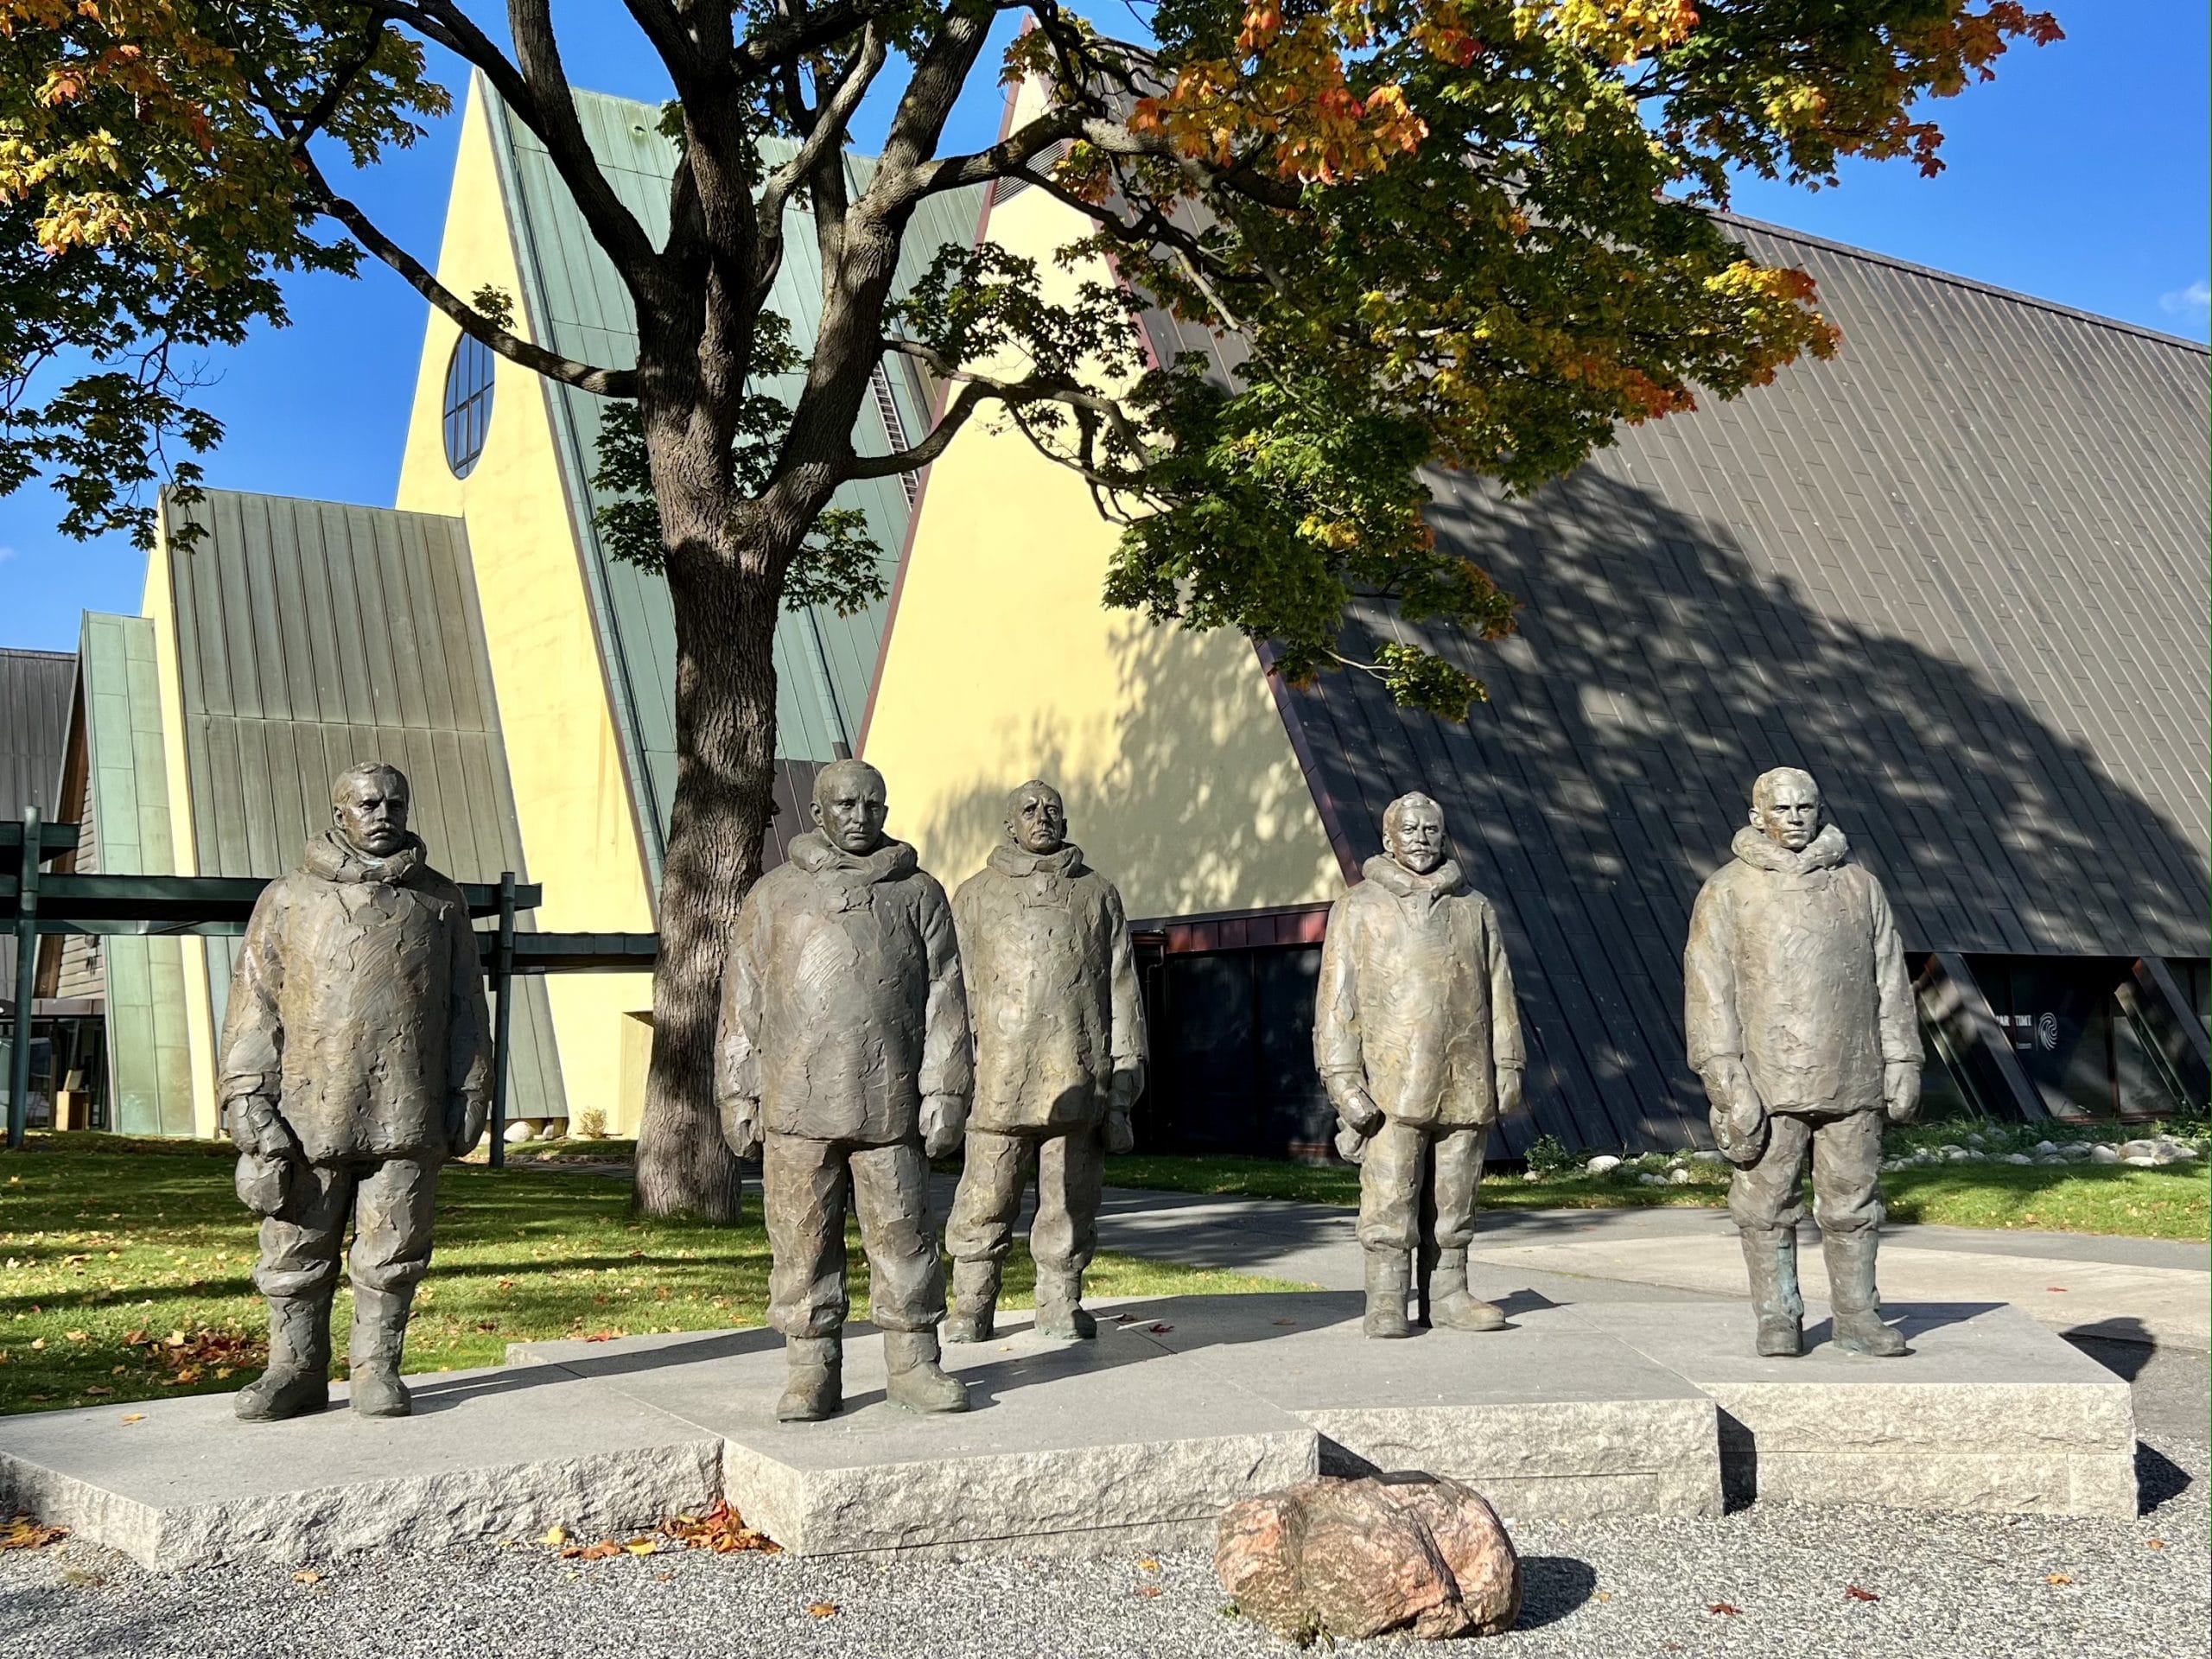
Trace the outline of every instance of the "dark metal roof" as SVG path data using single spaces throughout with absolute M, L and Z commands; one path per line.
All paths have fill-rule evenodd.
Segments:
M 410 819 L 436 867 L 455 880 L 497 882 L 504 870 L 527 878 L 463 524 L 458 518 L 213 490 L 190 513 L 207 532 L 188 550 L 170 543 L 188 772 L 198 874 L 273 877 L 294 867 L 308 836 L 327 826 L 331 780 L 361 760 L 385 760 L 406 772 L 412 789 Z M 542 981 L 525 984 L 513 1026 L 511 1118 L 566 1116 L 551 1022 Z M 235 941 L 208 939 L 211 996 L 219 1020 L 226 996 Z M 180 509 L 165 499 L 164 518 L 173 525 Z
M 77 661 L 72 653 L 15 649 L 0 650 L 0 821 L 19 822 L 26 807 L 35 805 L 48 822 L 55 821 Z M 0 999 L 15 996 L 15 944 L 12 938 L 0 939 Z
M 1807 766 L 1897 906 L 1909 946 L 1935 950 L 2202 956 L 2207 952 L 2207 354 L 2198 346 L 1773 228 L 1732 226 L 1761 259 L 1807 269 L 1845 339 L 1837 359 L 1801 364 L 1740 399 L 1634 429 L 1575 474 L 1520 503 L 1468 479 L 1440 480 L 1432 518 L 1440 536 L 1526 602 L 1519 637 L 1491 647 L 1370 607 L 1346 646 L 1356 656 L 1380 638 L 1416 638 L 1489 682 L 1492 699 L 1464 726 L 1399 711 L 1366 676 L 1333 675 L 1286 698 L 1286 713 L 1333 837 L 1353 861 L 1377 850 L 1382 805 L 1414 787 L 1441 801 L 1473 880 L 1503 910 L 1531 1037 L 1533 1121 L 1508 1129 L 1512 1146 L 1544 1129 L 1573 1145 L 1681 1144 L 1701 1132 L 1704 1102 L 1682 1059 L 1680 957 L 1691 900 L 1744 818 L 1751 778 L 1772 765 Z

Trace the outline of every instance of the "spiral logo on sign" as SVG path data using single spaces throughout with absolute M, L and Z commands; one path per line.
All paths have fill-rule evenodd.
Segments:
M 2036 1033 L 2038 1046 L 2045 1051 L 2055 1051 L 2058 1039 L 2058 1024 L 2054 1014 L 2047 1012 L 2037 1017 Z

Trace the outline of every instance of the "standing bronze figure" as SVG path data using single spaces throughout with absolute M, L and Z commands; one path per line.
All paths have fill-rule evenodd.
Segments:
M 1432 1321 L 1470 1332 L 1501 1328 L 1503 1311 L 1468 1291 L 1466 1267 L 1488 1135 L 1498 1115 L 1519 1107 L 1525 1061 L 1516 995 L 1497 914 L 1489 899 L 1466 886 L 1459 864 L 1447 855 L 1442 809 L 1426 795 L 1408 794 L 1389 804 L 1383 816 L 1384 855 L 1366 861 L 1361 883 L 1334 901 L 1327 921 L 1316 1009 L 1315 1059 L 1341 1122 L 1338 1147 L 1362 1165 L 1358 1238 L 1365 1252 L 1365 1334 L 1382 1338 L 1412 1335 L 1407 1308 L 1413 1254 L 1434 1265 L 1428 1283 Z M 1433 1209 L 1433 1224 L 1423 1225 L 1424 1198 Z
M 964 1167 L 946 1236 L 954 1261 L 954 1311 L 945 1330 L 949 1340 L 970 1343 L 991 1338 L 1002 1268 L 1025 1187 L 1033 1172 L 1039 1196 L 1030 1244 L 1036 1268 L 1037 1332 L 1069 1340 L 1096 1337 L 1096 1320 L 1081 1306 L 1082 1277 L 1094 1254 L 1105 1154 L 1132 1147 L 1129 1111 L 1142 1086 L 1146 1039 L 1133 954 L 1120 895 L 1067 839 L 1063 798 L 1046 783 L 1031 780 L 1008 797 L 1005 840 L 952 900 L 975 1039 L 976 1094 L 967 1130 Z
M 965 1409 L 965 1386 L 941 1370 L 938 1327 L 944 1314 L 944 1279 L 927 1198 L 928 1160 L 959 1144 L 972 1082 L 968 1020 L 952 913 L 941 885 L 919 868 L 913 848 L 884 835 L 887 803 L 882 775 L 862 761 L 840 760 L 818 773 L 810 809 L 818 830 L 793 839 L 787 862 L 762 877 L 741 904 L 724 977 L 717 1060 L 717 1096 L 727 1141 L 741 1157 L 761 1151 L 764 1211 L 772 1255 L 770 1323 L 785 1336 L 790 1382 L 776 1408 L 784 1421 L 818 1421 L 842 1408 L 842 1333 L 848 1313 L 844 1211 L 850 1195 L 872 1271 L 874 1320 L 883 1328 L 890 1400 L 919 1412 Z
M 1749 826 L 1736 832 L 1731 861 L 1706 881 L 1694 909 L 1684 961 L 1688 1061 L 1706 1083 L 1717 1145 L 1736 1166 L 1729 1201 L 1749 1270 L 1761 1356 L 1798 1356 L 1803 1344 L 1796 1244 L 1806 1163 L 1810 1159 L 1838 1347 L 1888 1357 L 1906 1352 L 1904 1338 L 1881 1320 L 1874 1269 L 1883 1208 L 1878 1180 L 1884 1122 L 1909 1122 L 1918 1105 L 1923 1052 L 1900 938 L 1881 882 L 1852 858 L 1844 831 L 1827 820 L 1819 787 L 1807 772 L 1784 767 L 1765 772 L 1754 783 Z
M 424 843 L 408 831 L 409 783 L 397 768 L 372 763 L 346 772 L 334 784 L 331 829 L 308 844 L 298 869 L 270 884 L 255 906 L 234 971 L 220 1044 L 220 1092 L 230 1133 L 240 1150 L 238 1191 L 263 1219 L 255 1282 L 270 1304 L 270 1361 L 264 1376 L 237 1395 L 237 1415 L 250 1421 L 293 1417 L 327 1407 L 331 1313 L 346 1230 L 352 1223 L 351 1408 L 365 1416 L 405 1416 L 411 1402 L 398 1376 L 412 1296 L 430 1261 L 435 1194 L 440 1165 L 468 1152 L 482 1135 L 490 1108 L 491 1054 L 479 950 L 461 890 L 429 864 Z

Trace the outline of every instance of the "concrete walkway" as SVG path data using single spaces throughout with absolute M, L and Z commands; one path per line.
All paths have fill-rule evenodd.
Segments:
M 2202 1353 L 2212 1349 L 2212 1277 L 2202 1243 L 2083 1235 L 1897 1225 L 1885 1230 L 1879 1276 L 1890 1301 L 2011 1302 L 2062 1334 L 2133 1341 Z M 1693 1300 L 1745 1296 L 1744 1269 L 1732 1225 L 1718 1208 L 1484 1211 L 1472 1252 L 1478 1289 L 1490 1296 L 1526 1290 L 1555 1301 Z M 1110 1189 L 1101 1217 L 1100 1245 L 1114 1251 L 1309 1282 L 1327 1289 L 1357 1288 L 1363 1271 L 1351 1210 L 1313 1204 Z M 1827 1287 L 1815 1228 L 1802 1231 L 1801 1265 L 1807 1297 L 1825 1300 Z

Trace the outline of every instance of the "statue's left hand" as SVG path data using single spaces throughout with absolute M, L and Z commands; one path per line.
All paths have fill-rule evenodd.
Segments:
M 1901 1125 L 1910 1122 L 1916 1115 L 1921 1092 L 1921 1068 L 1908 1062 L 1888 1064 L 1885 1069 L 1884 1095 L 1885 1111 L 1890 1122 Z
M 490 1114 L 490 1101 L 484 1096 L 458 1093 L 449 1098 L 447 1118 L 449 1157 L 460 1160 L 474 1149 L 485 1134 Z
M 1109 1109 L 1103 1124 L 1103 1149 L 1110 1155 L 1123 1155 L 1134 1150 L 1135 1141 L 1133 1126 L 1127 1110 Z
M 1524 1072 L 1519 1066 L 1500 1066 L 1495 1070 L 1495 1091 L 1498 1114 L 1502 1116 L 1518 1112 L 1522 1103 Z
M 948 1155 L 962 1143 L 966 1114 L 964 1104 L 949 1095 L 931 1095 L 922 1100 L 920 1116 L 925 1154 L 934 1160 Z

